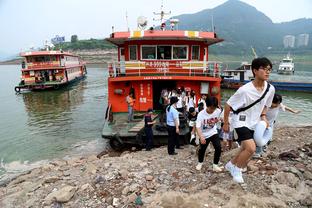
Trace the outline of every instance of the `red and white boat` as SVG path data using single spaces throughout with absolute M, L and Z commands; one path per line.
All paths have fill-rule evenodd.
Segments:
M 71 53 L 67 52 L 59 51 L 34 51 L 30 52 L 25 52 L 20 54 L 20 56 L 24 57 L 24 61 L 22 63 L 22 70 L 21 81 L 18 86 L 14 87 L 16 92 L 20 92 L 22 89 L 31 90 L 57 89 L 60 87 L 81 79 L 84 78 L 87 72 L 85 62 L 81 61 L 80 57 Z
M 127 107 L 126 98 L 130 90 L 134 92 L 136 101 L 134 105 L 134 110 L 139 115 L 143 115 L 148 108 L 153 108 L 156 112 L 161 108 L 159 101 L 161 93 L 164 88 L 175 89 L 182 86 L 186 89 L 193 89 L 196 93 L 196 97 L 200 99 L 200 94 L 207 94 L 217 97 L 220 101 L 220 85 L 221 81 L 218 63 L 209 61 L 209 46 L 224 41 L 214 32 L 210 32 L 179 30 L 164 30 L 164 24 L 159 30 L 152 28 L 145 30 L 118 32 L 114 32 L 106 40 L 118 47 L 118 62 L 109 63 L 108 68 L 109 72 L 108 83 L 108 105 L 105 117 L 105 123 L 102 133 L 102 137 L 110 140 L 110 143 L 113 148 L 118 149 L 124 144 L 144 144 L 143 120 L 139 119 L 135 122 L 127 123 Z M 165 140 L 155 140 L 154 143 L 159 144 L 167 142 L 167 131 L 157 131 L 157 125 L 154 125 L 154 137 L 165 137 Z M 179 132 L 181 136 L 187 136 L 189 127 Z

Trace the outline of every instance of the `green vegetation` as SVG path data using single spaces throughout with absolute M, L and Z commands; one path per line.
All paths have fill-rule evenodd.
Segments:
M 59 44 L 58 43 L 55 47 L 56 50 L 62 49 L 63 50 L 83 50 L 102 49 L 100 50 L 115 48 L 115 46 L 103 39 L 92 39 L 92 38 L 88 40 L 78 40 L 78 37 L 74 35 L 71 38 L 71 42 L 66 42 Z

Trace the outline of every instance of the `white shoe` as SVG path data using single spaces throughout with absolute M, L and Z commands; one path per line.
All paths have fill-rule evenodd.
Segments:
M 231 172 L 231 171 L 234 167 L 234 166 L 230 160 L 227 164 L 226 162 L 225 169 L 230 172 Z
M 216 164 L 213 164 L 213 169 L 212 167 L 213 171 L 214 172 L 221 172 L 224 170 Z
M 196 166 L 196 170 L 200 171 L 202 167 L 203 163 L 198 163 Z
M 232 176 L 234 181 L 238 183 L 244 183 L 243 176 L 242 178 L 242 173 L 241 169 L 232 164 L 230 160 L 225 166 L 226 170 L 228 170 Z

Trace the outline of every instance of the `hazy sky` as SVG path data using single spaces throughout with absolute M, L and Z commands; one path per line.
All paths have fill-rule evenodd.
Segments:
M 136 23 L 137 17 L 142 15 L 148 17 L 149 21 L 149 25 L 158 24 L 157 22 L 153 22 L 153 12 L 159 12 L 162 0 L 67 0 L 0 0 L 0 25 L 1 29 L 0 36 L 0 53 L 12 53 L 19 52 L 33 46 L 37 47 L 42 46 L 45 40 L 49 40 L 56 35 L 65 36 L 67 42 L 72 34 L 77 34 L 79 39 L 100 38 L 106 38 L 111 32 L 111 27 L 115 25 L 115 31 L 123 30 L 127 30 L 126 12 L 128 15 L 128 20 L 130 29 L 136 28 Z M 300 18 L 312 18 L 312 0 L 241 0 L 255 7 L 269 17 L 274 23 L 289 21 Z M 225 0 L 164 0 L 164 11 L 171 11 L 171 16 L 174 16 L 187 13 L 195 13 L 204 9 L 213 8 L 227 1 Z

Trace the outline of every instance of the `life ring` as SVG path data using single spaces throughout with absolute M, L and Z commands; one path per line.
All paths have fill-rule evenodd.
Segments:
M 14 88 L 15 92 L 19 93 L 21 89 L 19 88 L 21 87 L 16 87 Z
M 272 138 L 273 133 L 273 129 L 272 127 L 268 127 L 267 129 L 266 125 L 267 125 L 265 121 L 261 120 L 256 126 L 255 128 L 254 135 L 254 140 L 257 146 L 261 147 L 267 144 Z

